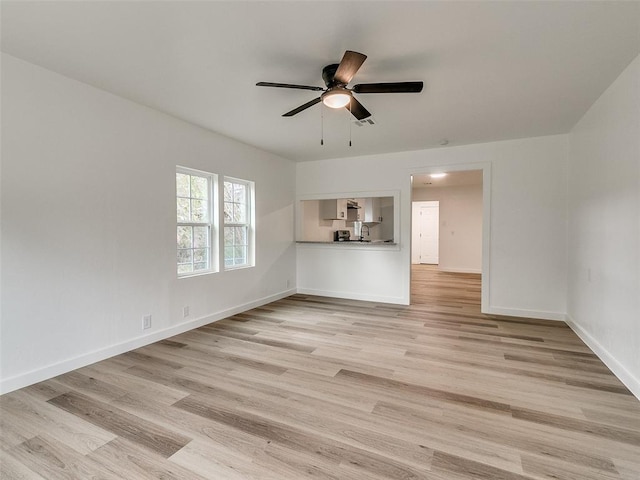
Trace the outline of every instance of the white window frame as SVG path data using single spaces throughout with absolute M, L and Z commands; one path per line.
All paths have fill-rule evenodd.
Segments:
M 208 227 L 209 231 L 207 248 L 209 249 L 208 264 L 208 269 L 194 270 L 187 272 L 178 272 L 178 253 L 179 247 L 176 241 L 176 270 L 178 278 L 184 278 L 206 274 L 214 273 L 219 271 L 219 243 L 218 234 L 219 214 L 217 206 L 218 202 L 218 194 L 217 190 L 218 176 L 212 173 L 180 166 L 176 166 L 176 174 L 182 174 L 206 178 L 208 183 L 208 218 L 206 222 L 182 222 L 177 220 L 177 206 L 178 198 L 187 198 L 191 199 L 194 197 L 178 197 L 177 184 L 175 193 L 176 211 L 176 232 L 179 227 Z M 196 249 L 192 244 L 191 250 Z
M 253 267 L 255 266 L 255 183 L 247 180 L 225 176 L 220 190 L 221 194 L 222 217 L 221 240 L 221 261 L 225 271 Z M 246 221 L 242 223 L 232 222 L 225 222 L 224 211 L 225 203 L 231 203 L 224 201 L 224 183 L 228 182 L 243 185 L 244 185 L 246 193 L 245 203 L 246 207 Z M 236 227 L 246 227 L 246 263 L 229 265 L 226 264 L 226 251 L 225 232 L 226 228 L 232 228 Z

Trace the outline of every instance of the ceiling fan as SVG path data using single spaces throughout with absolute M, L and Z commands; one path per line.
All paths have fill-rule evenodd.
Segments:
M 347 86 L 366 59 L 366 55 L 356 52 L 347 50 L 339 64 L 333 64 L 325 66 L 322 71 L 322 76 L 327 88 L 313 86 L 264 82 L 257 82 L 257 86 L 310 90 L 323 92 L 320 96 L 284 114 L 283 117 L 291 117 L 320 102 L 331 108 L 348 108 L 352 115 L 360 120 L 370 117 L 371 113 L 354 97 L 353 93 L 361 94 L 374 93 L 420 93 L 423 88 L 423 81 L 410 82 L 372 83 L 354 85 L 352 89 Z

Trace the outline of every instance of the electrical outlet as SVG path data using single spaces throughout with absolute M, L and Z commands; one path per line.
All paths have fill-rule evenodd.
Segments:
M 291 281 L 288 279 L 286 282 L 286 287 L 288 290 L 291 286 Z
M 183 309 L 183 317 L 188 317 L 189 315 L 190 309 L 189 311 L 189 306 L 184 306 Z
M 144 315 L 142 321 L 142 328 L 143 330 L 151 328 L 152 324 L 152 316 L 150 315 Z

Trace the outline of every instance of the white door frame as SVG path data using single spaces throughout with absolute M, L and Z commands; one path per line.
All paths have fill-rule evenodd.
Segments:
M 411 186 L 411 178 L 416 175 L 427 175 L 432 173 L 462 171 L 477 170 L 482 170 L 483 174 L 483 178 L 482 189 L 483 193 L 482 220 L 482 255 L 481 288 L 481 313 L 487 313 L 490 305 L 490 252 L 490 246 L 491 234 L 490 230 L 491 222 L 491 163 L 487 162 L 479 162 L 477 163 L 467 163 L 444 165 L 440 164 L 431 166 L 417 167 L 410 169 L 408 181 Z M 409 235 L 410 249 L 408 257 L 409 264 L 408 275 L 408 285 L 411 286 L 411 260 L 412 242 L 411 235 Z M 411 193 L 408 207 L 410 214 L 410 225 L 413 226 L 412 195 Z M 411 294 L 409 289 L 409 303 L 411 303 Z

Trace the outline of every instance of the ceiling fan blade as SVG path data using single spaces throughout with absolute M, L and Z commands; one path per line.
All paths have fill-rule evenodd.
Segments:
M 356 52 L 347 50 L 344 55 L 334 75 L 334 82 L 340 84 L 346 85 L 351 81 L 353 77 L 367 58 L 366 55 Z
M 323 91 L 325 88 L 315 86 L 311 86 L 291 84 L 276 83 L 268 82 L 258 82 L 255 86 L 260 86 L 273 87 L 282 88 L 299 89 L 317 91 Z
M 381 83 L 360 84 L 353 87 L 353 91 L 357 93 L 418 93 L 422 91 L 423 87 L 423 82 L 419 81 L 420 82 L 403 82 Z
M 362 120 L 371 116 L 371 113 L 356 99 L 352 95 L 350 106 L 348 107 L 351 112 L 353 116 L 359 120 Z
M 320 102 L 321 98 L 319 97 L 317 98 L 312 100 L 282 115 L 282 116 L 286 117 L 290 117 L 295 115 L 312 106 Z

